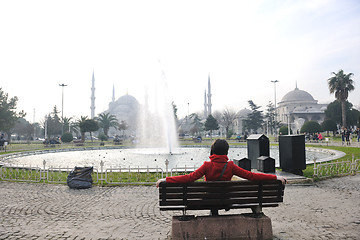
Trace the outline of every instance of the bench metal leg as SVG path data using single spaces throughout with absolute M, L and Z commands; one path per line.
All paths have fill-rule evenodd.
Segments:
M 262 211 L 262 208 L 259 206 L 254 206 L 256 207 L 251 207 L 253 214 L 255 218 L 259 218 L 263 216 L 264 215 Z
M 218 210 L 219 209 L 214 208 L 216 209 L 211 209 L 210 215 L 213 216 L 218 216 L 219 215 Z

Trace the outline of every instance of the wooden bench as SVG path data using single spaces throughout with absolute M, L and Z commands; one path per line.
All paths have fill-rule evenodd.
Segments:
M 211 215 L 218 215 L 218 210 L 224 209 L 226 210 L 242 208 L 251 208 L 255 217 L 263 215 L 262 210 L 263 207 L 277 207 L 283 200 L 285 186 L 279 180 L 265 181 L 245 181 L 213 181 L 203 182 L 181 183 L 170 183 L 162 182 L 159 186 L 159 205 L 161 211 L 176 210 L 182 210 L 184 218 L 187 210 L 211 210 Z
M 124 142 L 120 139 L 118 140 L 114 140 L 114 145 L 122 145 L 123 143 Z
M 81 140 L 73 140 L 73 142 L 75 145 L 76 146 L 84 146 L 84 142 Z

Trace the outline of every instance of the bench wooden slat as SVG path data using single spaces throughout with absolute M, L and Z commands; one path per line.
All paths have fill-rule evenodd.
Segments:
M 226 188 L 226 192 L 235 191 L 257 191 L 259 186 L 258 184 L 254 184 L 250 185 L 250 184 L 234 186 L 235 185 L 230 185 L 225 187 L 217 184 L 201 185 L 200 184 L 195 186 L 191 185 L 187 185 L 187 192 L 216 192 L 224 190 L 225 192 L 224 188 Z M 173 192 L 181 192 L 183 188 L 184 184 L 180 186 L 177 184 L 172 183 L 167 185 L 167 189 L 166 191 L 170 193 Z M 263 187 L 264 190 L 276 190 L 280 189 L 278 183 L 272 184 L 264 184 Z M 159 191 L 161 192 L 162 191 L 162 187 L 160 187 Z
M 219 199 L 194 199 L 190 200 L 188 199 L 186 203 L 187 206 L 194 206 L 203 205 L 208 206 L 223 205 L 240 204 L 244 204 L 259 203 L 258 198 L 256 197 L 251 197 L 253 198 L 232 199 L 226 199 L 219 201 Z M 266 203 L 283 202 L 283 198 L 273 197 L 269 197 L 271 198 L 263 198 L 261 202 Z M 180 200 L 173 200 L 171 201 L 166 201 L 165 205 L 160 204 L 160 206 L 170 206 L 183 205 L 184 202 Z
M 171 210 L 173 211 L 192 210 L 207 210 L 210 209 L 206 206 L 196 206 L 196 209 L 191 209 L 191 207 L 187 207 L 183 205 L 176 205 L 174 206 L 162 206 L 160 207 L 160 211 L 167 211 Z M 231 207 L 231 209 L 237 209 L 250 208 L 258 206 L 258 204 L 233 204 Z M 273 204 L 275 203 L 268 204 L 270 203 L 265 203 L 264 202 L 263 207 L 277 207 L 280 205 L 278 204 Z M 222 208 L 220 205 L 218 209 L 224 209 L 229 206 L 223 206 Z
M 213 198 L 221 198 L 221 196 L 225 196 L 227 198 L 232 198 L 251 197 L 257 197 L 259 192 L 255 191 L 250 191 L 248 192 L 232 192 L 223 194 L 217 193 L 210 193 L 206 194 L 200 193 L 187 193 L 187 199 L 202 198 L 206 199 Z M 183 193 L 168 193 L 166 198 L 169 199 L 179 199 L 183 198 Z M 263 192 L 263 196 L 278 196 L 278 191 L 272 190 L 274 191 L 265 191 Z M 282 191 L 280 196 L 284 196 Z
M 255 191 L 257 192 L 259 187 L 257 186 L 248 187 L 242 188 L 210 188 L 212 187 L 204 188 L 195 188 L 187 186 L 187 193 L 201 193 L 205 192 L 209 193 L 214 192 L 237 192 L 242 191 L 240 192 L 249 191 Z M 166 192 L 169 193 L 176 193 L 183 192 L 183 189 L 181 188 L 166 187 Z M 272 191 L 270 190 L 278 191 L 280 187 L 276 186 L 263 186 L 263 191 L 268 191 L 266 190 Z M 162 193 L 163 189 L 162 187 L 159 191 L 160 191 L 160 195 Z

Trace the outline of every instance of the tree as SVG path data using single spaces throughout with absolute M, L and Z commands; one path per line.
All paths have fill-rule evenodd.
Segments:
M 108 137 L 108 132 L 111 127 L 115 128 L 116 130 L 119 126 L 119 123 L 115 115 L 110 115 L 110 113 L 102 113 L 95 119 L 98 121 L 99 125 L 99 127 L 103 129 L 105 135 Z
M 178 110 L 176 104 L 173 102 L 172 101 L 172 106 L 174 115 L 175 121 L 178 122 L 178 118 L 177 113 Z
M 73 120 L 70 116 L 69 118 L 67 117 L 63 117 L 62 122 L 63 128 L 63 132 L 67 132 L 67 131 L 71 133 L 72 130 L 74 130 L 73 127 L 72 119 Z
M 123 120 L 122 120 L 118 127 L 118 130 L 122 130 L 123 132 L 123 137 L 125 137 L 124 134 L 125 130 L 129 129 L 128 128 L 128 127 L 127 123 Z
M 78 119 L 76 123 L 76 127 L 79 128 L 81 135 L 81 139 L 83 143 L 85 140 L 85 133 L 86 133 L 85 129 L 81 128 L 81 125 L 84 125 L 84 122 L 89 119 L 88 118 L 87 116 L 81 116 L 80 119 Z
M 93 142 L 92 136 L 92 132 L 97 131 L 99 129 L 99 125 L 98 124 L 95 120 L 91 119 L 86 119 L 80 123 L 80 127 L 81 133 L 91 132 L 90 133 L 90 137 Z
M 314 121 L 307 121 L 309 122 L 305 122 L 300 131 L 302 132 L 300 133 L 313 133 L 322 132 L 322 128 L 320 124 L 318 122 Z
M 219 125 L 217 120 L 211 115 L 209 115 L 206 120 L 205 125 L 205 129 L 206 131 L 210 131 L 210 137 L 212 140 L 212 132 L 213 130 L 217 130 L 219 129 Z
M 248 101 L 248 102 L 252 111 L 252 112 L 248 114 L 247 118 L 243 120 L 243 124 L 245 129 L 246 129 L 250 132 L 257 132 L 257 130 L 263 126 L 264 122 L 262 112 L 262 111 L 257 110 L 262 106 L 258 106 L 251 100 Z
M 10 134 L 11 136 L 10 130 L 15 124 L 18 119 L 21 118 L 25 117 L 26 114 L 22 111 L 18 112 L 16 110 L 18 98 L 16 96 L 9 99 L 8 94 L 3 91 L 1 87 L 0 89 L 0 131 L 3 131 L 7 133 L 9 137 L 9 142 L 10 140 Z
M 342 109 L 341 104 L 339 101 L 335 100 L 328 105 L 326 110 L 325 111 L 325 119 L 334 121 L 337 125 L 342 123 Z M 346 122 L 346 126 L 355 125 L 358 123 L 359 114 L 360 114 L 358 110 L 354 109 L 352 104 L 350 102 L 346 101 L 345 102 Z
M 350 119 L 347 121 L 349 124 L 350 125 L 355 125 L 359 126 L 360 114 L 360 112 L 354 108 L 350 110 L 347 116 L 347 119 Z
M 229 110 L 227 107 L 221 114 L 220 119 L 220 123 L 225 129 L 226 134 L 226 138 L 231 138 L 232 134 L 233 134 L 233 129 L 234 121 L 237 117 L 237 113 L 232 110 Z
M 274 135 L 277 129 L 280 127 L 280 121 L 279 123 L 276 119 L 276 113 L 274 105 L 270 100 L 269 103 L 267 106 L 265 117 L 266 119 L 267 117 L 267 123 L 271 130 Z
M 15 134 L 15 130 L 16 128 L 16 133 L 18 133 L 18 135 L 24 135 L 26 139 L 27 140 L 31 140 L 32 136 L 34 132 L 34 128 L 32 124 L 27 121 L 27 120 L 23 118 L 19 118 L 17 121 L 17 122 L 14 127 L 13 131 Z
M 333 134 L 337 131 L 337 126 L 336 122 L 330 119 L 326 119 L 328 120 L 323 121 L 321 125 L 323 130 L 328 132 L 330 131 L 334 133 Z
M 201 121 L 201 119 L 197 113 L 192 113 L 191 115 L 190 113 L 189 119 L 191 119 L 192 120 L 191 125 L 192 126 L 190 131 L 191 131 L 192 134 L 195 135 L 199 136 L 203 128 L 203 124 L 204 125 Z
M 335 98 L 339 101 L 341 102 L 342 112 L 342 124 L 345 128 L 346 126 L 346 120 L 345 101 L 347 100 L 349 92 L 354 90 L 354 82 L 351 78 L 353 75 L 353 73 L 346 74 L 342 71 L 344 70 L 339 70 L 338 73 L 332 72 L 334 76 L 328 79 L 328 85 L 330 93 L 335 93 Z
M 47 124 L 47 131 L 48 135 L 56 137 L 57 136 L 61 136 L 62 132 L 62 124 L 58 115 L 59 111 L 58 111 L 56 106 L 54 106 L 53 111 L 54 112 L 51 112 L 47 118 L 47 122 L 45 119 L 45 123 Z
M 23 118 L 19 118 L 16 122 L 14 126 L 11 130 L 12 133 L 16 133 L 19 136 L 24 136 L 26 140 L 30 140 L 31 139 L 34 132 L 34 126 L 27 121 L 27 120 Z

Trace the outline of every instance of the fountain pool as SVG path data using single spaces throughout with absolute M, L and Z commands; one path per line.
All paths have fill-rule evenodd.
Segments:
M 177 167 L 198 167 L 209 158 L 210 147 L 184 147 L 178 149 L 175 153 L 169 154 L 165 149 L 144 148 L 114 149 L 94 150 L 78 151 L 60 152 L 31 155 L 22 157 L 10 158 L 6 160 L 6 164 L 22 165 L 27 166 L 42 166 L 45 159 L 47 166 L 57 168 L 72 168 L 76 166 L 93 166 L 100 169 L 100 162 L 104 161 L 104 167 L 122 168 L 129 167 L 134 168 L 136 167 L 165 168 L 165 159 L 169 160 L 169 169 Z M 319 160 L 329 158 L 332 154 L 329 152 L 322 152 L 311 150 L 306 150 L 306 163 L 312 163 L 314 158 Z M 245 147 L 230 147 L 228 156 L 230 160 L 237 159 L 241 159 L 247 156 L 247 148 Z M 270 156 L 276 160 L 276 166 L 279 166 L 279 155 L 278 148 L 272 147 L 270 150 Z

